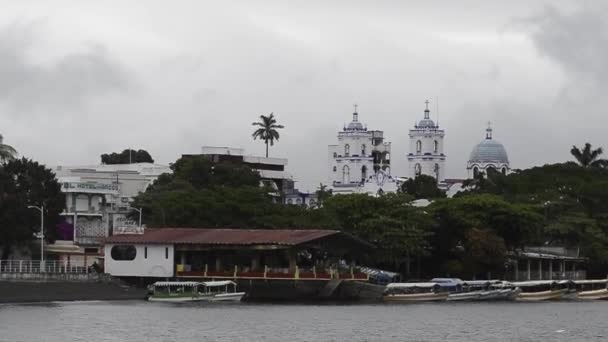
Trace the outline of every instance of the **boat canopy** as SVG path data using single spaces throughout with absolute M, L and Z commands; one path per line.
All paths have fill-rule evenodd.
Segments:
M 423 282 L 419 283 L 392 283 L 387 285 L 388 290 L 389 289 L 394 288 L 432 288 L 438 286 L 440 286 L 440 284 L 433 282 Z
M 468 286 L 481 286 L 497 284 L 502 284 L 503 282 L 499 280 L 473 280 L 469 281 L 465 281 L 464 280 L 463 285 Z
M 201 284 L 198 282 L 188 281 L 184 282 L 174 281 L 159 281 L 161 282 L 156 282 L 152 285 L 156 287 L 180 286 L 189 287 L 193 287 L 198 286 Z
M 595 279 L 591 280 L 577 280 L 573 282 L 578 285 L 591 284 L 606 284 L 608 283 L 608 279 Z
M 434 278 L 430 281 L 438 284 L 442 287 L 456 287 L 462 285 L 463 285 L 463 281 L 461 279 L 457 278 Z
M 558 284 L 558 282 L 553 280 L 541 280 L 537 281 L 530 281 L 516 282 L 510 283 L 513 285 L 519 287 L 538 286 L 547 285 L 551 285 Z
M 199 283 L 202 284 L 203 286 L 210 287 L 215 287 L 231 285 L 237 285 L 236 283 L 232 281 L 227 280 L 225 281 L 211 281 Z

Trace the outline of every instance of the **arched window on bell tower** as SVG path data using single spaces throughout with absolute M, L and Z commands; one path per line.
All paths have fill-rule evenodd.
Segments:
M 417 176 L 421 175 L 421 166 L 418 162 L 416 165 L 415 163 L 415 176 Z
M 439 144 L 437 140 L 435 140 L 434 143 L 434 149 L 433 149 L 435 153 L 437 153 L 439 148 Z
M 422 149 L 422 143 L 419 139 L 416 143 L 416 151 L 417 153 L 421 153 Z
M 365 157 L 366 155 L 366 146 L 367 145 L 363 144 L 361 146 L 361 156 Z
M 367 168 L 364 164 L 361 169 L 361 181 L 364 182 L 367 178 Z
M 439 164 L 436 163 L 434 167 L 435 178 L 436 178 L 438 182 L 439 180 L 440 168 Z
M 348 144 L 347 143 L 344 147 L 344 151 L 345 157 L 348 157 L 350 152 L 350 145 Z

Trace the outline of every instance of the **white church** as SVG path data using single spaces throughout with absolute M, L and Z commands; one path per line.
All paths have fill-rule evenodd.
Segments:
M 338 133 L 338 144 L 328 145 L 328 181 L 333 194 L 364 193 L 374 195 L 397 191 L 402 181 L 422 175 L 427 175 L 436 179 L 439 187 L 448 191 L 448 193 L 458 191 L 462 183 L 463 179 L 449 179 L 446 175 L 447 156 L 444 151 L 446 131 L 440 128 L 439 123 L 431 119 L 428 99 L 423 118 L 415 123 L 413 128 L 409 130 L 409 151 L 406 156 L 408 163 L 408 169 L 404 177 L 393 177 L 390 163 L 391 143 L 384 140 L 384 132 L 379 130 L 369 130 L 360 122 L 356 105 L 351 122 Z M 481 172 L 486 173 L 490 168 L 507 175 L 511 170 L 507 152 L 504 146 L 493 138 L 493 129 L 488 125 L 485 138 L 473 148 L 466 166 L 468 179 Z

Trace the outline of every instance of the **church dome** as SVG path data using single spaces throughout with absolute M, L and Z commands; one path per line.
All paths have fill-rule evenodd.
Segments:
M 492 162 L 508 164 L 509 162 L 508 156 L 507 152 L 505 148 L 501 143 L 497 141 L 492 139 L 492 129 L 488 127 L 486 138 L 474 147 L 470 155 L 469 159 L 469 163 L 477 163 Z
M 436 126 L 434 121 L 430 119 L 423 119 L 418 123 L 417 127 L 422 128 L 435 128 Z
M 353 121 L 349 123 L 347 127 L 347 130 L 363 130 L 364 128 L 362 123 L 357 121 Z

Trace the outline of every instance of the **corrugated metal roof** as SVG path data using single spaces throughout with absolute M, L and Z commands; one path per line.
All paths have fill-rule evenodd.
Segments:
M 341 233 L 339 231 L 331 230 L 296 230 L 278 229 L 274 230 L 264 229 L 218 229 L 196 228 L 164 228 L 160 229 L 146 229 L 144 234 L 115 235 L 107 238 L 105 244 L 127 243 L 132 244 L 189 244 L 212 245 L 296 245 L 312 241 L 321 238 Z

